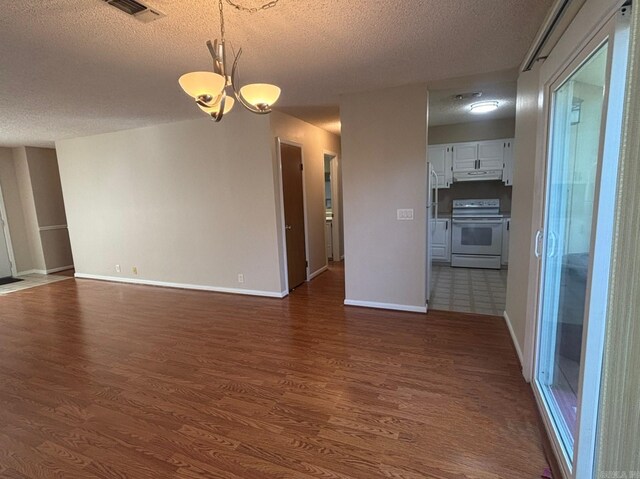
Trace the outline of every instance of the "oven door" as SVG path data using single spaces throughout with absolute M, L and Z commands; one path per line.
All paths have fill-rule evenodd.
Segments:
M 501 256 L 502 246 L 503 223 L 502 219 L 452 219 L 452 254 L 484 255 Z

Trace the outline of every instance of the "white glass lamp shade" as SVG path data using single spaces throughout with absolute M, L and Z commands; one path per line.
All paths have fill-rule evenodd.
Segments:
M 219 100 L 214 106 L 210 107 L 203 107 L 202 105 L 198 105 L 200 109 L 209 115 L 215 115 L 219 112 L 221 103 Z M 227 114 L 233 108 L 235 101 L 231 96 L 227 96 L 225 101 L 225 105 L 223 114 Z
M 281 89 L 275 85 L 259 83 L 247 85 L 241 88 L 240 93 L 243 99 L 255 107 L 262 110 L 270 108 L 278 99 L 281 93 Z
M 195 99 L 197 99 L 202 96 L 209 96 L 214 99 L 218 97 L 221 93 L 226 84 L 225 78 L 221 75 L 211 72 L 202 71 L 200 72 L 193 72 L 182 75 L 179 79 L 179 83 L 182 88 L 187 94 Z
M 470 107 L 471 112 L 478 114 L 487 113 L 496 110 L 499 106 L 499 101 L 484 101 L 473 103 Z

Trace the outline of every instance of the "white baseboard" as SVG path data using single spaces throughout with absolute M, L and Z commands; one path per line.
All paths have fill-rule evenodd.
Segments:
M 181 289 L 204 291 L 254 296 L 277 298 L 282 299 L 286 294 L 281 292 L 277 292 L 217 287 L 205 285 L 186 284 L 140 279 L 126 278 L 77 273 L 75 273 L 75 277 L 81 279 L 86 279 L 131 284 Z
M 50 274 L 67 270 L 74 268 L 74 265 L 71 265 L 67 266 L 49 269 L 44 270 L 40 269 L 33 269 L 25 271 L 19 272 L 18 271 L 17 276 L 27 275 L 32 274 L 39 274 L 43 275 Z
M 310 274 L 308 279 L 309 281 L 313 279 L 323 273 L 328 270 L 328 265 L 325 265 L 314 273 Z
M 353 300 L 345 299 L 343 303 L 347 306 L 353 306 L 369 308 L 391 310 L 410 312 L 425 313 L 428 311 L 426 306 L 423 307 L 390 303 L 384 303 L 364 301 Z
M 520 363 L 521 367 L 523 367 L 523 354 L 514 332 L 510 319 L 506 311 L 504 311 L 503 316 L 507 325 L 511 338 L 516 350 Z
M 67 266 L 59 267 L 51 269 L 47 269 L 44 273 L 41 274 L 50 274 L 63 271 L 69 270 L 74 268 L 74 265 L 69 265 Z

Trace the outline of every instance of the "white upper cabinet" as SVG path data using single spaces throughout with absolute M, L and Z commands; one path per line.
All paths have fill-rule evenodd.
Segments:
M 449 145 L 435 145 L 428 148 L 428 161 L 431 163 L 438 178 L 438 188 L 449 188 L 452 182 L 452 147 Z
M 501 180 L 508 186 L 512 186 L 513 176 L 513 139 L 496 140 L 456 143 L 448 145 L 440 145 L 429 147 L 430 160 L 434 165 L 439 176 L 444 172 L 446 180 L 440 186 L 447 188 L 455 181 Z M 439 168 L 442 166 L 446 167 L 449 157 L 451 162 L 451 174 L 446 170 Z
M 453 170 L 458 172 L 465 171 L 472 171 L 477 169 L 478 151 L 478 142 L 471 142 L 469 143 L 459 143 L 452 145 L 453 153 Z
M 478 169 L 483 170 L 502 170 L 504 165 L 505 143 L 502 139 L 498 141 L 484 141 L 478 143 Z

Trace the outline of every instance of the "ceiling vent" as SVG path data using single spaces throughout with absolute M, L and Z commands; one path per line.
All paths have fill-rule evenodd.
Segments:
M 135 18 L 142 23 L 149 23 L 159 19 L 165 16 L 165 14 L 144 4 L 136 0 L 103 0 L 108 4 L 122 11 Z

